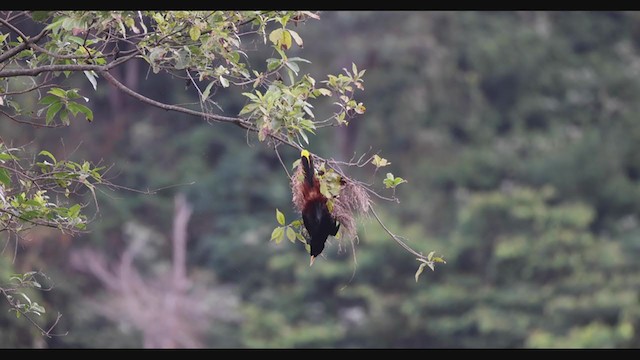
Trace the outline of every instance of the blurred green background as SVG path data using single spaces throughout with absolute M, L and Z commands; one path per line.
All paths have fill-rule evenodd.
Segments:
M 151 346 L 154 332 L 180 332 L 194 341 L 192 347 L 255 348 L 520 348 L 529 347 L 624 348 L 640 346 L 640 132 L 640 12 L 405 12 L 325 11 L 320 19 L 296 27 L 306 46 L 295 53 L 313 62 L 301 69 L 319 79 L 353 63 L 366 70 L 363 101 L 368 111 L 345 128 L 324 129 L 312 141 L 311 150 L 322 156 L 346 159 L 371 149 L 391 161 L 389 171 L 410 181 L 396 189 L 400 204 L 376 200 L 377 211 L 387 226 L 420 251 L 441 253 L 448 263 L 413 279 L 418 263 L 370 219 L 361 219 L 354 257 L 352 246 L 333 240 L 312 268 L 301 244 L 269 242 L 271 231 L 276 225 L 274 207 L 284 211 L 288 221 L 295 219 L 287 176 L 274 153 L 242 130 L 144 106 L 101 82 L 90 105 L 96 117 L 93 123 L 75 123 L 63 129 L 34 129 L 7 121 L 0 122 L 0 132 L 16 146 L 51 150 L 58 158 L 87 159 L 113 167 L 107 175 L 116 184 L 143 190 L 188 183 L 147 195 L 121 190 L 99 192 L 100 209 L 88 235 L 71 239 L 49 230 L 32 231 L 18 247 L 15 263 L 13 244 L 0 257 L 0 274 L 38 269 L 50 276 L 54 289 L 33 296 L 47 308 L 46 322 L 51 323 L 58 311 L 63 315 L 56 329 L 69 334 L 46 339 L 24 320 L 0 311 L 0 347 L 99 347 L 114 348 Z M 142 284 L 162 286 L 162 276 L 170 267 L 174 195 L 184 192 L 194 211 L 188 226 L 187 264 L 191 287 L 187 304 L 198 319 L 178 318 L 172 326 L 155 302 L 158 294 L 139 294 L 139 288 L 115 290 L 77 265 L 88 248 L 112 274 L 122 270 L 121 256 L 140 245 L 133 262 Z M 170 76 L 147 76 L 147 65 L 131 62 L 118 75 L 146 96 L 173 104 L 194 101 L 194 92 Z M 227 114 L 238 114 L 244 98 L 221 91 L 214 97 Z M 368 182 L 372 169 L 362 169 L 349 174 Z M 289 148 L 281 153 L 288 165 L 299 155 Z M 77 86 L 93 91 L 85 78 L 77 77 Z

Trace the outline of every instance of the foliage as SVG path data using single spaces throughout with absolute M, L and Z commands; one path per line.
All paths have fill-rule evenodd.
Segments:
M 60 325 L 69 335 L 47 339 L 8 312 L 0 320 L 3 346 L 94 347 L 141 347 L 144 336 L 125 322 L 101 318 L 86 302 L 115 301 L 99 283 L 70 266 L 67 254 L 80 244 L 90 246 L 113 263 L 131 244 L 127 224 L 134 221 L 161 234 L 170 234 L 173 193 L 184 190 L 194 210 L 189 226 L 188 274 L 214 291 L 223 287 L 237 297 L 241 320 L 211 322 L 204 343 L 207 347 L 458 348 L 634 348 L 639 346 L 638 280 L 640 147 L 637 26 L 640 19 L 635 12 L 358 12 L 321 12 L 322 21 L 286 25 L 303 40 L 304 49 L 281 31 L 279 21 L 268 22 L 264 34 L 241 40 L 252 60 L 239 56 L 248 69 L 269 74 L 268 57 L 284 83 L 333 92 L 305 97 L 290 110 L 315 123 L 343 111 L 325 74 L 366 69 L 366 92 L 356 91 L 356 103 L 366 104 L 366 116 L 349 119 L 349 126 L 338 126 L 336 118 L 308 132 L 309 146 L 296 128 L 290 138 L 316 155 L 329 154 L 333 158 L 318 160 L 361 181 L 380 194 L 401 200 L 401 206 L 379 206 L 387 203 L 369 192 L 387 229 L 403 234 L 406 245 L 447 261 L 443 271 L 423 271 L 416 284 L 417 262 L 380 227 L 373 213 L 359 219 L 355 244 L 330 237 L 323 257 L 310 271 L 303 243 L 289 244 L 286 227 L 298 224 L 284 168 L 299 157 L 299 150 L 278 145 L 276 154 L 269 145 L 279 142 L 265 133 L 264 142 L 237 128 L 190 120 L 187 114 L 151 107 L 109 89 L 105 77 L 96 71 L 97 91 L 83 72 L 71 73 L 59 87 L 91 98 L 90 102 L 71 99 L 92 109 L 95 120 L 89 123 L 81 111 L 68 128 L 40 130 L 0 120 L 1 135 L 18 145 L 30 143 L 30 155 L 46 148 L 59 159 L 66 149 L 82 144 L 71 158 L 91 160 L 92 165 L 107 157 L 120 185 L 138 189 L 165 189 L 155 194 L 96 192 L 102 215 L 72 242 L 56 234 L 29 233 L 15 259 L 1 262 L 3 278 L 41 268 L 56 282 L 55 291 L 26 293 L 48 311 L 42 317 L 65 313 Z M 144 59 L 135 58 L 109 70 L 123 84 L 163 104 L 193 104 L 190 108 L 204 113 L 200 95 L 216 77 L 189 80 L 185 71 L 169 76 L 163 71 L 176 61 L 177 44 L 167 44 L 166 60 L 157 59 L 158 75 Z M 242 92 L 265 95 L 271 84 L 235 86 L 228 73 L 229 87 L 223 87 L 219 77 L 207 94 L 206 111 L 236 114 L 254 102 Z M 160 273 L 171 266 L 166 236 L 151 236 L 134 263 L 143 276 Z M 305 58 L 314 62 L 292 61 L 299 69 L 294 83 L 274 44 L 289 58 Z M 273 131 L 288 143 L 286 127 L 281 119 L 272 117 Z M 390 189 L 383 182 L 388 172 L 409 181 Z M 24 97 L 20 105 L 36 112 L 46 106 Z M 270 241 L 274 227 L 283 227 L 280 244 Z M 121 41 L 119 59 L 135 48 Z M 268 115 L 280 114 L 276 108 L 289 105 L 274 100 Z M 305 74 L 317 80 L 313 87 L 302 81 Z M 30 36 L 40 30 L 23 23 Z M 94 203 L 90 191 L 81 204 Z M 304 101 L 311 104 L 312 118 L 304 109 Z M 135 26 L 144 33 L 136 12 Z M 63 124 L 57 114 L 51 126 Z M 374 145 L 362 159 L 356 155 Z M 285 218 L 279 223 L 276 207 Z M 154 21 L 144 22 L 150 32 Z M 127 29 L 127 37 L 140 36 Z
M 292 28 L 308 18 L 319 19 L 317 14 L 307 11 L 82 11 L 8 12 L 1 13 L 0 23 L 3 27 L 0 60 L 1 115 L 17 123 L 50 128 L 69 126 L 79 115 L 89 122 L 94 121 L 94 110 L 80 102 L 90 103 L 87 93 L 69 82 L 77 73 L 87 80 L 96 93 L 100 79 L 104 79 L 118 90 L 147 105 L 212 121 L 233 124 L 258 135 L 258 140 L 269 144 L 277 152 L 277 146 L 284 144 L 299 150 L 310 143 L 309 136 L 325 126 L 346 126 L 357 115 L 365 114 L 365 105 L 355 99 L 356 90 L 364 90 L 363 79 L 365 72 L 353 64 L 341 74 L 328 76 L 317 84 L 311 75 L 301 73 L 301 64 L 311 62 L 298 56 L 289 56 L 294 44 L 303 48 L 303 38 Z M 64 191 L 64 196 L 78 195 L 82 186 L 89 190 L 98 209 L 95 184 L 110 185 L 103 181 L 100 168 L 92 167 L 89 162 L 57 161 L 51 151 L 43 150 L 37 155 L 48 158 L 36 164 L 44 175 L 37 177 L 23 171 L 18 159 L 8 148 L 4 159 L 13 161 L 13 167 L 0 169 L 0 180 L 10 193 L 2 212 L 11 224 L 13 218 L 70 232 L 69 228 L 86 229 L 86 216 L 79 213 L 83 205 L 61 206 L 58 199 L 51 199 L 49 194 L 56 191 L 51 182 Z M 183 80 L 197 92 L 199 109 L 186 105 L 175 105 L 155 100 L 142 94 L 129 84 L 122 83 L 114 74 L 119 66 L 137 61 L 143 59 L 154 74 L 166 73 Z M 376 193 L 363 183 L 350 180 L 338 167 L 338 161 L 322 161 L 322 190 L 333 198 L 329 206 L 343 224 L 343 233 L 355 238 L 354 214 L 370 209 L 366 191 Z M 247 101 L 235 116 L 217 114 L 222 108 L 215 99 L 220 97 L 218 90 L 240 88 Z M 283 215 L 277 209 L 279 225 L 271 234 L 277 244 L 285 236 L 294 243 L 297 238 L 305 243 L 300 219 L 285 227 Z M 320 97 L 331 97 L 337 110 L 322 120 L 316 118 L 312 103 Z M 269 47 L 275 57 L 266 58 L 266 71 L 248 54 L 261 43 Z M 385 228 L 391 237 L 433 269 L 433 260 L 407 247 L 400 238 Z M 388 173 L 385 186 L 393 189 L 405 180 Z M 11 189 L 11 174 L 6 170 L 12 170 L 19 181 L 22 188 Z M 16 225 L 5 230 L 17 236 L 24 229 Z M 343 188 L 329 185 L 337 179 L 350 185 Z M 375 164 L 376 169 L 386 164 L 378 157 Z M 38 181 L 47 183 L 48 188 L 39 187 Z M 360 167 L 359 162 L 341 164 Z M 367 204 L 360 208 L 354 204 Z

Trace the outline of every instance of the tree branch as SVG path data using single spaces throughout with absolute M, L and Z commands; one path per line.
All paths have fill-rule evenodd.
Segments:
M 374 216 L 378 222 L 388 235 L 402 247 L 407 251 L 419 258 L 425 260 L 423 261 L 428 261 L 427 257 L 409 247 L 399 236 L 391 232 L 384 224 L 378 216 L 372 206 L 369 211 L 374 215 Z
M 120 82 L 107 71 L 99 72 L 104 78 L 118 89 L 129 95 L 137 100 L 164 110 L 178 112 L 214 121 L 234 124 L 244 129 L 254 132 L 258 132 L 258 129 L 249 121 L 245 119 L 237 117 L 230 117 L 214 114 L 207 113 L 186 108 L 179 106 L 163 103 L 147 97 L 131 89 Z M 300 151 L 301 147 L 277 134 L 269 134 L 268 136 L 280 142 L 288 145 Z
M 52 326 L 50 326 L 48 330 L 44 330 L 37 322 L 24 311 L 19 308 L 13 301 L 8 293 L 4 288 L 0 287 L 0 292 L 5 298 L 11 309 L 12 309 L 18 312 L 23 316 L 34 326 L 40 331 L 42 335 L 48 338 L 52 338 L 54 336 L 64 336 L 68 333 L 60 334 L 51 334 L 51 332 L 58 323 L 60 318 L 61 318 L 61 314 L 58 314 L 56 319 Z
M 24 50 L 32 43 L 36 43 L 50 31 L 44 28 L 41 32 L 32 38 L 13 48 L 12 48 L 0 55 L 0 63 L 2 63 Z
M 47 65 L 29 69 L 13 69 L 0 71 L 0 78 L 7 77 L 30 76 L 36 76 L 44 72 L 54 72 L 71 71 L 75 72 L 84 71 L 92 71 L 101 72 L 108 71 L 112 68 L 122 63 L 122 61 L 118 62 L 117 61 L 107 65 Z
M 54 128 L 55 128 L 66 126 L 61 124 L 59 125 L 52 125 L 42 124 L 21 120 L 7 113 L 2 110 L 0 110 L 0 114 L 1 114 L 13 121 L 22 124 L 30 125 L 35 127 Z
M 249 122 L 242 118 L 222 116 L 223 115 L 210 114 L 190 109 L 179 106 L 167 104 L 149 98 L 131 89 L 120 82 L 108 72 L 108 69 L 104 69 L 99 72 L 105 79 L 119 90 L 140 101 L 167 111 L 174 111 L 215 121 L 222 122 L 232 123 L 243 128 L 252 130 L 253 126 Z

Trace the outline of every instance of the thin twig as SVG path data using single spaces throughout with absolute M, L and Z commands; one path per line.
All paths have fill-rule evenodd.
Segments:
M 21 120 L 9 114 L 2 110 L 0 110 L 0 114 L 1 114 L 13 121 L 22 124 L 30 125 L 35 127 L 52 128 L 57 128 L 66 126 L 67 125 L 61 124 L 50 125 L 46 124 L 42 124 Z
M 283 161 L 280 155 L 276 145 L 275 147 L 274 145 L 274 150 L 283 168 L 287 174 L 287 176 L 290 180 L 292 177 L 288 171 L 288 170 Z
M 414 250 L 403 241 L 401 237 L 391 232 L 384 224 L 378 216 L 373 207 L 370 207 L 370 210 L 378 222 L 388 235 L 401 246 L 406 250 L 420 259 L 427 260 L 427 257 L 418 252 Z
M 12 309 L 18 312 L 23 316 L 33 325 L 40 331 L 42 335 L 48 338 L 52 338 L 54 336 L 65 336 L 68 332 L 64 334 L 51 334 L 51 332 L 58 322 L 62 315 L 58 313 L 58 315 L 53 325 L 48 330 L 44 330 L 36 321 L 25 312 L 18 307 L 12 300 L 10 296 L 5 289 L 1 288 L 0 287 L 0 291 L 11 308 Z

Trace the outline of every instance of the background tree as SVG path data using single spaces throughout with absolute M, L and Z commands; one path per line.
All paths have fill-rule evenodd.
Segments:
M 233 124 L 251 133 L 274 150 L 286 173 L 289 166 L 283 162 L 277 146 L 285 144 L 299 151 L 309 145 L 309 136 L 324 127 L 348 125 L 353 116 L 365 113 L 365 106 L 354 98 L 356 90 L 364 90 L 362 77 L 365 72 L 353 64 L 340 75 L 330 75 L 322 82 L 300 72 L 300 64 L 310 63 L 302 57 L 286 55 L 295 46 L 303 47 L 303 40 L 293 27 L 309 18 L 319 19 L 318 15 L 308 11 L 288 12 L 199 12 L 195 11 L 151 12 L 133 11 L 125 12 L 97 11 L 90 12 L 4 12 L 0 19 L 0 23 L 7 31 L 3 32 L 0 76 L 2 115 L 13 122 L 46 128 L 56 128 L 70 125 L 72 120 L 83 118 L 90 122 L 94 120 L 94 112 L 86 105 L 91 100 L 72 82 L 75 74 L 82 74 L 96 92 L 102 79 L 106 80 L 113 88 L 143 103 L 160 109 L 201 118 L 209 122 Z M 93 195 L 95 210 L 99 209 L 95 185 L 114 185 L 103 180 L 103 167 L 95 167 L 89 162 L 58 161 L 51 151 L 43 150 L 37 154 L 48 159 L 23 166 L 8 147 L 2 159 L 13 164 L 2 168 L 3 192 L 12 208 L 4 209 L 7 233 L 18 238 L 21 232 L 20 221 L 67 230 L 74 228 L 84 229 L 86 218 L 80 214 L 82 203 L 66 208 L 57 204 L 67 201 L 61 198 L 50 199 L 47 193 L 57 192 L 68 198 L 84 185 Z M 364 154 L 347 162 L 315 156 L 323 169 L 322 186 L 343 226 L 340 237 L 353 242 L 356 238 L 354 216 L 372 211 L 369 198 L 370 194 L 386 200 L 396 200 L 381 196 L 368 184 L 349 178 L 340 167 L 362 167 L 371 162 L 375 170 L 387 165 L 387 159 Z M 150 72 L 167 74 L 174 80 L 182 80 L 189 89 L 184 93 L 197 95 L 197 103 L 176 104 L 156 100 L 137 91 L 136 77 L 141 61 L 146 61 Z M 285 237 L 295 243 L 298 239 L 308 247 L 299 219 L 287 225 L 278 209 L 278 225 L 270 238 L 278 243 Z M 217 91 L 229 88 L 247 99 L 235 116 L 223 115 L 223 107 L 217 100 Z M 441 258 L 416 252 L 381 223 L 389 235 L 421 261 L 417 277 L 427 264 L 431 269 Z M 318 120 L 310 103 L 322 97 L 332 97 L 337 109 Z M 14 288 L 6 288 L 3 293 L 12 308 L 22 315 L 32 311 L 41 316 L 44 308 L 14 302 Z M 247 55 L 262 45 L 268 45 L 272 52 L 265 66 Z M 406 181 L 388 172 L 383 184 L 392 189 Z M 131 77 L 121 81 L 114 74 L 125 64 L 130 64 Z M 176 344 L 185 342 L 145 340 L 145 344 Z M 106 271 L 87 268 L 95 275 Z M 116 97 L 112 102 L 116 106 L 123 101 Z M 122 120 L 116 120 L 117 129 L 122 127 Z M 37 165 L 36 175 L 28 172 Z M 93 256 L 97 264 L 104 262 Z M 106 147 L 113 149 L 113 140 Z
M 0 329 L 3 346 L 93 347 L 142 347 L 144 335 L 126 320 L 101 316 L 93 305 L 108 302 L 112 295 L 95 278 L 71 267 L 68 255 L 84 245 L 101 254 L 111 264 L 117 264 L 133 238 L 153 233 L 133 264 L 146 279 L 170 269 L 172 224 L 175 193 L 184 192 L 193 209 L 188 228 L 187 275 L 212 291 L 227 290 L 238 302 L 232 318 L 215 320 L 202 334 L 201 344 L 213 347 L 638 347 L 638 176 L 638 13 L 632 12 L 362 12 L 320 12 L 321 20 L 290 26 L 304 41 L 304 49 L 293 43 L 285 54 L 309 59 L 313 64 L 299 63 L 318 81 L 356 62 L 359 71 L 366 68 L 366 91 L 357 93 L 367 112 L 344 126 L 316 130 L 309 147 L 312 152 L 345 161 L 372 148 L 392 164 L 376 171 L 370 166 L 348 168 L 351 178 L 369 182 L 373 171 L 383 179 L 389 171 L 409 180 L 395 190 L 402 205 L 375 208 L 389 229 L 399 231 L 414 249 L 431 249 L 446 255 L 447 266 L 415 282 L 416 262 L 366 215 L 359 223 L 355 262 L 349 244 L 332 240 L 310 272 L 304 247 L 269 241 L 276 222 L 274 207 L 284 213 L 287 225 L 298 216 L 292 210 L 290 188 L 277 155 L 265 145 L 236 126 L 213 126 L 195 117 L 157 109 L 112 89 L 99 77 L 96 92 L 84 74 L 69 77 L 64 83 L 92 99 L 87 105 L 95 115 L 91 124 L 82 117 L 69 127 L 36 129 L 6 119 L 0 122 L 0 134 L 33 155 L 46 148 L 59 160 L 88 161 L 110 169 L 105 178 L 132 189 L 153 189 L 179 184 L 192 185 L 166 188 L 152 196 L 131 192 L 96 191 L 100 213 L 90 224 L 91 232 L 71 239 L 48 227 L 35 228 L 25 235 L 14 263 L 12 245 L 2 258 L 2 274 L 42 269 L 54 282 L 54 291 L 27 294 L 46 309 L 50 325 L 58 311 L 64 314 L 56 328 L 67 336 L 48 339 L 12 313 L 0 312 Z M 150 98 L 170 104 L 200 103 L 196 89 L 161 72 L 155 75 L 146 62 L 134 59 L 111 70 L 119 81 Z M 249 100 L 230 87 L 217 90 L 215 100 L 228 114 L 239 113 Z M 322 95 L 312 110 L 318 120 L 337 112 L 332 100 Z M 281 145 L 277 148 L 289 171 L 299 151 Z M 254 59 L 278 58 L 276 50 L 257 45 Z M 91 192 L 82 201 L 92 211 Z

